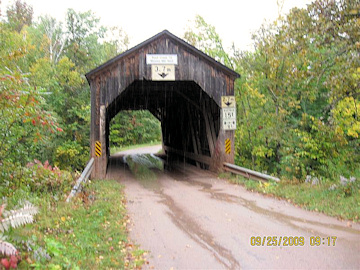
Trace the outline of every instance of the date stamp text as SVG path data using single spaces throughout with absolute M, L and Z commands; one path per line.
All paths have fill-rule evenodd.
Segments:
M 250 246 L 266 246 L 271 247 L 280 246 L 284 247 L 293 246 L 307 246 L 307 245 L 315 247 L 321 246 L 325 246 L 334 247 L 336 244 L 337 236 L 329 236 L 325 237 L 315 236 L 308 237 L 300 236 L 250 236 Z

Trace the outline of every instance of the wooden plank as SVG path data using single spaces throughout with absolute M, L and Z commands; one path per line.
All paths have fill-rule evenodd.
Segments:
M 199 153 L 198 145 L 196 139 L 196 135 L 194 129 L 192 118 L 191 112 L 190 110 L 190 106 L 191 105 L 187 104 L 188 120 L 190 127 L 190 129 L 192 141 L 194 152 L 197 156 Z M 196 166 L 200 168 L 200 164 L 197 160 L 196 162 Z
M 190 111 L 193 117 L 192 118 L 192 123 L 194 130 L 194 134 L 196 142 L 197 147 L 198 149 L 198 153 L 199 155 L 203 155 L 201 143 L 200 138 L 200 126 L 199 124 L 195 125 L 194 122 L 195 119 L 195 122 L 198 122 L 200 117 L 201 112 L 199 110 L 195 110 L 195 108 L 191 108 L 190 106 Z
M 202 105 L 203 107 L 203 116 L 205 124 L 206 134 L 207 139 L 210 152 L 211 156 L 213 156 L 215 146 L 212 134 L 211 135 L 211 130 L 209 120 L 206 109 L 205 103 L 204 101 Z
M 212 100 L 208 99 L 210 100 L 207 100 L 208 109 L 207 110 L 207 115 L 209 120 L 210 128 L 214 145 L 215 148 L 216 139 L 216 135 L 215 124 L 212 112 L 213 111 L 212 104 Z
M 100 115 L 99 136 L 99 140 L 101 144 L 102 149 L 102 153 L 101 157 L 97 157 L 96 160 L 98 165 L 98 169 L 97 176 L 101 179 L 105 179 L 107 166 L 107 162 L 106 145 L 106 110 L 105 105 L 101 105 L 100 108 Z
M 179 120 L 180 121 L 181 133 L 185 133 L 180 136 L 182 141 L 182 149 L 185 151 L 187 151 L 187 138 L 188 140 L 187 133 L 187 128 L 188 126 L 186 122 L 185 121 L 185 114 L 183 113 L 177 113 L 178 117 L 177 117 Z
M 138 55 L 139 67 L 139 76 L 138 76 L 140 80 L 144 80 L 143 79 L 145 76 L 145 67 L 146 63 L 145 59 L 145 55 L 143 51 L 144 50 L 141 50 Z

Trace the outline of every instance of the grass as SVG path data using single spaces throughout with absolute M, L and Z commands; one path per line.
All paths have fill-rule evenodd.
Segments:
M 133 145 L 121 147 L 112 147 L 110 150 L 111 155 L 116 153 L 119 152 L 131 149 L 135 149 L 145 147 L 157 145 L 159 145 L 163 143 L 160 141 L 156 141 L 154 142 L 143 144 Z
M 221 174 L 220 177 L 229 179 L 233 183 L 240 184 L 246 187 L 247 189 L 279 198 L 285 199 L 292 203 L 300 206 L 305 209 L 324 213 L 330 216 L 336 217 L 340 219 L 344 219 L 351 220 L 355 222 L 359 222 L 360 210 L 360 195 L 359 182 L 351 186 L 349 185 L 345 187 L 338 185 L 334 188 L 330 187 L 334 184 L 324 181 L 317 185 L 312 185 L 309 183 L 295 183 L 284 181 L 278 182 L 265 182 L 250 180 L 240 176 L 236 176 L 228 174 Z
M 37 222 L 24 228 L 21 232 L 24 238 L 31 239 L 25 244 L 32 247 L 34 255 L 24 258 L 18 268 L 23 269 L 33 268 L 38 269 L 139 269 L 144 262 L 143 256 L 145 252 L 132 244 L 127 237 L 127 226 L 129 220 L 126 214 L 125 203 L 123 188 L 118 182 L 110 180 L 98 180 L 88 184 L 85 192 L 80 193 L 71 203 L 60 202 L 56 204 L 43 200 L 40 214 L 37 215 Z

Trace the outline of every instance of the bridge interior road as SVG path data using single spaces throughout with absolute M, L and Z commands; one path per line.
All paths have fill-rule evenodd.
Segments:
M 144 267 L 148 269 L 289 269 L 360 269 L 360 226 L 332 218 L 319 213 L 306 211 L 284 201 L 248 191 L 241 186 L 231 184 L 208 171 L 201 170 L 188 164 L 181 164 L 171 171 L 157 172 L 157 178 L 152 180 L 136 180 L 122 160 L 122 153 L 110 161 L 107 178 L 116 179 L 125 185 L 125 192 L 127 200 L 127 209 L 131 220 L 130 231 L 130 238 L 143 249 L 149 251 L 147 258 L 148 262 Z M 272 240 L 275 235 L 279 241 L 282 236 L 282 241 L 275 246 Z M 318 235 L 319 245 L 313 243 Z

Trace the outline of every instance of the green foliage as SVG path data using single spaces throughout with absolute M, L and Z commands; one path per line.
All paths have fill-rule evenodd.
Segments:
M 30 163 L 26 166 L 29 168 L 28 172 L 30 174 L 28 179 L 32 179 L 32 183 L 27 184 L 29 185 L 31 191 L 38 194 L 45 193 L 56 195 L 63 195 L 68 193 L 74 183 L 74 179 L 70 173 L 66 171 L 62 171 L 56 167 L 52 167 L 47 161 L 43 164 L 39 161 L 35 159 L 34 163 Z
M 237 151 L 236 160 L 242 164 L 259 170 L 277 173 L 287 178 L 303 181 L 307 175 L 316 174 L 335 179 L 346 172 L 347 175 L 353 173 L 359 163 L 359 98 L 358 70 L 359 56 L 356 52 L 358 47 L 358 33 L 356 29 L 358 22 L 352 14 L 358 14 L 359 10 L 352 1 L 334 1 L 318 0 L 304 9 L 294 9 L 286 16 L 267 26 L 263 26 L 254 36 L 255 53 L 235 52 L 235 61 L 242 76 L 236 83 L 237 107 L 239 123 L 236 133 L 237 143 L 236 147 Z
M 161 131 L 160 122 L 148 111 L 121 111 L 112 119 L 110 127 L 110 147 L 117 148 L 131 145 L 148 143 L 157 142 L 161 142 Z
M 27 51 L 32 49 L 24 39 L 20 39 L 18 33 L 14 32 L 10 32 L 0 23 L 1 30 L 0 34 L 3 39 L 0 64 L 0 113 L 2 121 L 0 123 L 0 162 L 8 162 L 17 163 L 24 165 L 35 156 L 38 150 L 38 142 L 53 136 L 54 133 L 61 133 L 61 129 L 56 122 L 56 120 L 52 113 L 44 109 L 45 100 L 42 95 L 42 91 L 37 89 L 29 84 L 28 77 L 19 68 L 27 62 Z
M 56 64 L 62 55 L 67 39 L 66 35 L 63 31 L 63 26 L 61 22 L 57 22 L 55 18 L 50 17 L 46 15 L 45 17 L 40 17 L 39 22 L 37 25 L 38 34 L 37 34 L 39 42 L 41 46 L 41 49 L 45 58 L 50 60 L 50 62 Z
M 237 70 L 243 76 L 235 82 L 235 92 L 237 103 L 236 151 L 235 158 L 237 164 L 257 170 L 280 175 L 285 178 L 303 182 L 307 175 L 320 175 L 326 178 L 336 179 L 341 175 L 353 175 L 360 161 L 359 126 L 359 56 L 357 52 L 359 47 L 359 22 L 357 18 L 360 8 L 351 0 L 332 1 L 328 0 L 316 0 L 305 9 L 294 8 L 285 16 L 267 25 L 263 25 L 253 36 L 255 48 L 254 52 L 241 52 L 233 48 L 233 55 L 226 54 L 222 42 L 214 27 L 210 25 L 200 16 L 196 16 L 194 29 L 190 29 L 184 34 L 187 41 L 224 64 Z
M 86 162 L 89 143 L 90 107 L 90 94 L 87 83 L 83 74 L 127 48 L 128 36 L 118 27 L 107 29 L 99 24 L 99 19 L 91 11 L 81 13 L 68 9 L 64 30 L 63 24 L 48 16 L 41 17 L 38 21 L 33 22 L 31 7 L 21 1 L 17 1 L 7 10 L 8 22 L 0 23 L 1 93 L 1 117 L 8 120 L 0 123 L 0 144 L 4 146 L 0 150 L 2 162 L 18 162 L 22 166 L 35 158 L 49 161 L 57 164 L 62 168 L 81 170 Z M 67 161 L 63 164 L 59 164 L 60 161 Z M 78 156 L 73 155 L 77 150 Z
M 21 31 L 24 25 L 30 25 L 32 24 L 33 14 L 33 9 L 31 6 L 20 0 L 16 0 L 13 5 L 13 6 L 9 7 L 7 11 L 6 12 L 10 27 L 18 32 L 20 32 Z
M 77 12 L 72 9 L 68 9 L 66 16 L 67 33 L 69 37 L 65 49 L 65 53 L 76 65 L 82 74 L 94 68 L 105 60 L 101 58 L 102 56 L 101 52 L 102 46 L 99 42 L 99 38 L 104 38 L 106 32 L 106 28 L 102 26 L 99 26 L 100 19 L 96 17 L 91 11 L 83 12 Z
M 360 134 L 360 119 L 358 116 L 358 112 L 360 112 L 360 103 L 353 97 L 346 97 L 339 101 L 336 107 L 333 111 L 334 121 L 338 124 L 338 128 L 336 132 L 349 137 L 355 139 L 359 138 Z M 358 74 L 360 75 L 360 69 L 358 67 Z M 360 79 L 359 75 L 359 81 Z
M 30 193 L 34 196 L 41 196 L 44 194 L 60 199 L 71 190 L 74 180 L 73 176 L 69 172 L 60 170 L 59 168 L 51 166 L 47 160 L 44 164 L 37 160 L 33 162 L 28 163 L 26 167 L 16 167 L 10 165 L 8 171 L 3 172 L 3 176 L 5 176 L 2 181 L 2 187 L 0 190 L 0 196 L 5 197 L 12 197 L 14 200 L 13 204 L 17 202 L 18 200 L 26 198 Z
M 230 57 L 225 51 L 223 46 L 222 41 L 219 35 L 216 31 L 215 27 L 207 23 L 201 15 L 197 15 L 194 22 L 195 25 L 194 28 L 190 28 L 185 32 L 184 37 L 190 44 L 196 47 L 223 64 L 230 67 L 234 67 Z
M 90 94 L 87 83 L 83 74 L 127 48 L 129 37 L 119 28 L 115 27 L 108 30 L 100 25 L 99 20 L 92 12 L 77 13 L 73 10 L 68 11 L 65 27 L 55 19 L 47 16 L 41 18 L 37 21 L 32 18 L 33 11 L 31 7 L 21 1 L 17 1 L 7 11 L 7 21 L 0 22 L 0 193 L 0 197 L 8 197 L 9 205 L 15 205 L 22 199 L 40 202 L 43 208 L 52 207 L 64 199 L 64 195 L 69 192 L 75 180 L 70 172 L 58 169 L 82 170 L 89 156 Z M 50 235 L 47 239 L 35 236 L 36 233 L 43 234 L 44 230 L 21 238 L 18 234 L 11 236 L 20 240 L 22 255 L 21 267 L 30 268 L 29 261 L 34 261 L 32 267 L 39 269 L 76 268 L 71 257 L 75 249 L 69 252 L 69 247 Z M 158 134 L 152 130 L 142 129 L 142 125 L 154 127 L 153 120 L 146 116 L 144 120 L 137 120 L 137 128 L 129 131 L 137 135 L 135 142 L 152 140 Z M 121 265 L 116 254 L 117 263 L 109 262 L 102 265 L 110 264 L 114 267 Z M 87 256 L 87 251 L 85 250 L 77 259 Z M 95 259 L 90 262 L 91 267 L 98 263 Z M 87 221 L 87 216 L 83 215 L 80 220 Z M 90 232 L 94 236 L 98 226 Z M 49 166 L 49 163 L 58 165 L 58 167 Z M 94 239 L 97 244 L 100 239 Z M 34 250 L 32 255 L 28 250 Z M 76 224 L 67 224 L 72 227 Z M 142 112 L 136 116 L 141 117 Z
M 61 145 L 57 147 L 55 157 L 56 162 L 55 164 L 61 168 L 71 170 L 75 170 L 83 167 L 89 159 L 89 149 L 84 147 L 75 141 L 66 141 Z

